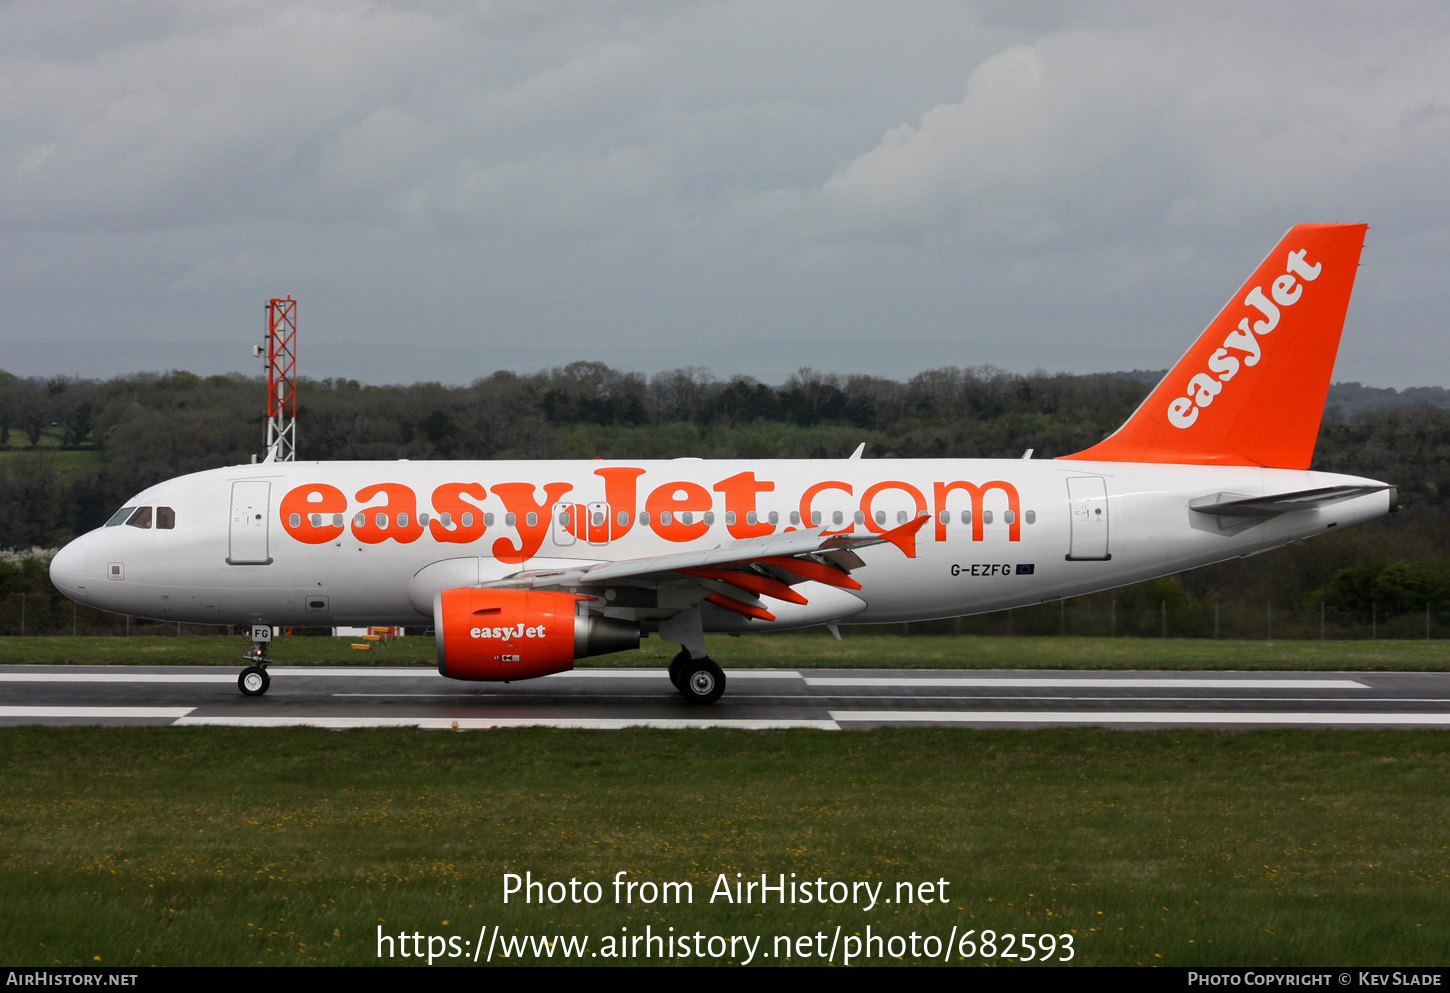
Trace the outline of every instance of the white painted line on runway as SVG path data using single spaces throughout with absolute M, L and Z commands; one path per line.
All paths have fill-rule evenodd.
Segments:
M 367 676 L 384 677 L 435 677 L 439 676 L 435 667 L 416 666 L 412 667 L 330 667 L 290 666 L 269 664 L 268 669 L 269 674 L 279 674 L 336 677 Z
M 1370 703 L 1391 703 L 1415 705 L 1450 704 L 1450 698 L 1428 698 L 1409 696 L 1368 698 L 1364 697 L 1240 696 L 1210 694 L 1196 695 L 1127 695 L 1119 694 L 1097 695 L 1040 694 L 1028 695 L 985 693 L 963 694 L 851 693 L 814 694 L 808 693 L 752 694 L 749 698 L 750 702 L 779 700 L 784 701 L 837 701 L 848 700 L 919 701 L 926 703 L 941 703 L 953 701 L 997 702 L 1001 701 L 1125 703 L 1142 704 L 1180 702 L 1204 704 L 1289 702 L 1293 703 L 1328 702 L 1361 706 Z M 338 694 L 332 696 L 431 696 L 454 698 L 457 694 Z M 502 699 L 517 699 L 517 694 L 497 693 L 468 697 L 497 696 Z
M 490 699 L 516 701 L 527 694 L 515 693 L 483 692 L 462 690 L 446 693 L 384 693 L 331 693 L 332 698 L 411 699 L 439 699 L 475 701 Z M 662 695 L 657 692 L 628 694 L 616 692 L 608 694 L 607 699 L 615 701 L 624 700 L 661 701 Z M 558 700 L 568 699 L 559 691 L 550 691 L 544 698 Z M 818 699 L 805 694 L 790 698 L 809 700 Z M 761 699 L 774 699 L 774 697 L 751 697 L 752 700 Z M 670 699 L 666 693 L 662 699 Z
M 183 718 L 193 711 L 195 707 L 169 708 L 129 707 L 41 706 L 0 706 L 0 718 L 95 718 L 174 719 Z
M 731 728 L 752 730 L 797 729 L 840 730 L 839 725 L 832 720 L 794 720 L 619 718 L 532 718 L 340 717 L 266 717 L 196 716 L 177 719 L 173 726 L 216 726 L 261 727 L 305 726 L 332 729 L 344 729 L 374 727 L 412 727 L 441 730 L 473 730 L 536 726 L 562 728 L 614 730 L 631 727 L 647 727 L 668 729 Z
M 1088 724 L 1186 724 L 1395 725 L 1450 725 L 1450 713 L 1363 713 L 1299 712 L 1091 711 L 833 711 L 829 714 L 837 722 L 979 723 Z
M 55 673 L 4 672 L 0 674 L 0 682 L 25 683 L 163 683 L 167 684 L 220 683 L 237 683 L 237 674 L 206 674 L 184 673 L 169 674 L 96 672 Z
M 942 687 L 1061 688 L 1081 687 L 1085 688 L 1258 689 L 1369 689 L 1368 684 L 1348 679 L 1301 679 L 1297 680 L 1242 678 L 1238 679 L 1194 678 L 1040 677 L 1034 678 L 967 677 L 804 677 L 808 686 Z
M 576 669 L 550 675 L 544 678 L 553 679 L 584 678 L 668 678 L 668 672 L 666 668 L 648 669 L 614 669 L 592 668 L 590 669 Z M 725 669 L 727 679 L 800 679 L 802 674 L 793 670 L 755 670 Z

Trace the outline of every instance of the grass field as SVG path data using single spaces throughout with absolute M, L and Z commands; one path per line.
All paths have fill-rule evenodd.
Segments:
M 1250 641 L 1189 639 L 1057 637 L 979 637 L 973 636 L 848 634 L 840 643 L 824 632 L 782 635 L 708 636 L 708 651 L 724 668 L 779 667 L 1105 669 L 1216 669 L 1354 671 L 1399 670 L 1436 671 L 1450 668 L 1450 641 Z M 241 636 L 50 637 L 0 638 L 0 663 L 162 665 L 239 665 L 247 644 Z M 271 651 L 278 665 L 435 665 L 433 638 L 410 637 L 369 652 L 353 650 L 349 638 L 298 637 L 277 639 Z M 651 636 L 639 650 L 581 660 L 580 667 L 666 665 L 678 648 Z
M 87 449 L 73 449 L 61 450 L 46 443 L 58 444 L 58 440 L 42 438 L 42 445 L 35 449 L 0 449 L 0 461 L 11 459 L 24 455 L 38 453 L 46 455 L 54 460 L 55 465 L 62 478 L 68 478 L 76 472 L 94 472 L 105 468 L 105 455 L 103 451 Z
M 1447 964 L 1450 952 L 1443 916 L 1450 875 L 1450 736 L 1430 731 L 1177 732 L 880 730 L 865 733 L 510 730 L 478 733 L 194 728 L 8 728 L 0 731 L 0 960 L 10 964 L 377 964 L 377 930 L 475 938 L 481 926 L 501 926 L 504 935 L 588 935 L 591 950 L 624 931 L 762 935 L 768 953 L 775 937 L 825 933 L 947 936 L 952 928 L 1073 935 L 1076 964 Z M 947 902 L 923 906 L 735 906 L 707 901 L 718 873 L 887 883 L 947 880 Z M 599 905 L 503 905 L 502 873 L 531 871 L 536 879 L 606 883 Z M 615 905 L 608 883 L 622 869 L 634 880 L 693 882 L 695 902 L 687 906 Z

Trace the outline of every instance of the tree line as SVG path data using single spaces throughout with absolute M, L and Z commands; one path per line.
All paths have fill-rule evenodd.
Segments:
M 692 367 L 646 376 L 591 361 L 528 374 L 500 371 L 462 387 L 428 383 L 376 386 L 338 379 L 299 381 L 298 458 L 318 460 L 620 458 L 841 458 L 865 441 L 869 458 L 1011 458 L 1033 448 L 1038 459 L 1068 454 L 1093 444 L 1124 422 L 1163 373 L 1139 371 L 1090 375 L 1009 373 L 992 367 L 931 369 L 904 382 L 868 375 L 841 376 L 802 368 L 777 387 L 743 376 L 722 379 Z M 175 475 L 250 461 L 263 447 L 265 381 L 237 374 L 205 377 L 174 371 L 93 380 L 19 378 L 0 371 L 0 548 L 54 547 L 100 524 L 133 493 Z M 1400 393 L 1336 383 L 1318 441 L 1313 468 L 1379 478 L 1399 485 L 1403 512 L 1384 520 L 1245 563 L 1228 564 L 1186 574 L 1179 586 L 1190 600 L 1267 597 L 1306 603 L 1316 594 L 1342 609 L 1392 588 L 1417 590 L 1394 599 L 1440 603 L 1450 548 L 1450 415 L 1439 388 Z M 1412 583 L 1402 574 L 1364 578 L 1392 566 L 1424 573 Z M 1356 580 L 1335 578 L 1353 568 Z

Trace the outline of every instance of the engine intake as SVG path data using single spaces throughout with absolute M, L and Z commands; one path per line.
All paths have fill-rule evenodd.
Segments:
M 586 604 L 590 598 L 572 594 L 523 590 L 498 590 L 467 587 L 441 591 L 434 598 L 434 620 L 439 674 L 450 678 L 477 681 L 504 681 L 532 678 L 572 669 L 575 659 L 639 647 L 639 624 L 589 613 Z

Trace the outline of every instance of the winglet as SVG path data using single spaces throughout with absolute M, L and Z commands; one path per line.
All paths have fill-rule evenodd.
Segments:
M 1367 224 L 1318 224 L 1293 227 L 1201 336 L 1121 428 L 1100 443 L 1066 458 L 1071 460 L 1268 467 L 1307 469 L 1311 462 Z
M 915 558 L 916 552 L 916 536 L 920 529 L 931 519 L 925 514 L 917 516 L 908 522 L 890 530 L 880 533 L 880 538 L 895 545 L 909 558 Z

